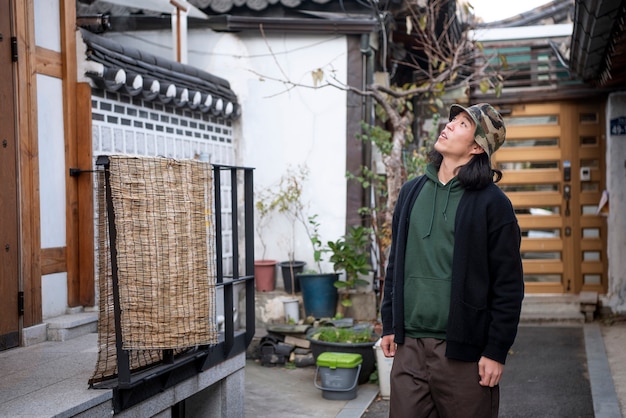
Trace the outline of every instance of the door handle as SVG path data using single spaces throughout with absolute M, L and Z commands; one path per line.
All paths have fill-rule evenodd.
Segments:
M 564 187 L 563 197 L 564 197 L 566 204 L 565 212 L 565 216 L 570 216 L 570 208 L 571 190 L 571 186 L 567 183 Z

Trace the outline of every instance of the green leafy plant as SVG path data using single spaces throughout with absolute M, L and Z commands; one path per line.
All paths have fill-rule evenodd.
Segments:
M 343 270 L 346 274 L 346 280 L 336 281 L 334 285 L 339 289 L 354 289 L 359 285 L 367 285 L 368 281 L 359 278 L 359 275 L 364 275 L 369 273 L 371 269 L 369 248 L 370 244 L 371 229 L 361 226 L 354 226 L 349 229 L 347 234 L 343 237 L 335 241 L 328 241 L 328 250 L 331 254 L 329 261 L 333 263 L 335 272 Z M 343 292 L 341 303 L 344 307 L 352 307 L 352 301 L 349 292 Z
M 320 225 L 317 219 L 317 215 L 313 215 L 308 218 L 308 223 L 309 227 L 305 228 L 310 241 L 313 248 L 313 259 L 318 268 L 317 272 L 320 273 L 322 272 L 321 262 L 323 261 L 323 254 L 329 250 L 324 246 L 319 233 L 319 229 Z
M 313 333 L 312 333 L 310 338 L 315 340 L 327 342 L 354 343 L 359 343 L 376 341 L 379 337 L 373 334 L 369 328 L 364 328 L 360 329 L 350 328 L 323 327 L 318 329 Z

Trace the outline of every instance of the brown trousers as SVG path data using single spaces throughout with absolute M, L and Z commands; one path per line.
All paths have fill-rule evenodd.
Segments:
M 417 339 L 407 337 L 404 344 L 398 344 L 390 376 L 391 386 L 389 418 L 497 418 L 499 406 L 499 387 L 490 388 L 479 385 L 478 363 L 452 360 L 445 357 L 446 341 L 429 338 Z

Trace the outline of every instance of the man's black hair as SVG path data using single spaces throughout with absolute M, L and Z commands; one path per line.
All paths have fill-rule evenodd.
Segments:
M 492 182 L 496 183 L 500 181 L 503 175 L 501 170 L 491 167 L 489 158 L 487 153 L 481 153 L 473 156 L 468 163 L 456 169 L 456 176 L 463 188 L 467 190 L 479 190 L 485 188 Z M 428 155 L 429 160 L 438 171 L 443 160 L 443 156 L 433 148 Z

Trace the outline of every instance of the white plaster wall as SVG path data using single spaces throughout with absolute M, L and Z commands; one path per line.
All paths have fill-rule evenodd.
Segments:
M 40 207 L 40 228 L 42 248 L 62 247 L 66 245 L 66 206 L 65 167 L 62 80 L 40 74 L 36 76 L 37 91 L 38 139 Z M 60 52 L 60 15 L 59 0 L 34 0 L 35 42 L 37 46 Z M 67 306 L 67 272 L 42 276 L 42 314 L 44 319 L 65 313 Z
M 39 154 L 40 210 L 41 232 L 41 248 L 62 247 L 66 245 L 66 192 L 65 183 L 66 177 L 62 90 L 62 80 L 43 75 L 37 75 L 38 150 Z
M 229 81 L 242 107 L 242 116 L 234 125 L 234 139 L 237 151 L 237 164 L 254 168 L 255 190 L 276 184 L 289 167 L 295 168 L 304 164 L 311 170 L 303 201 L 310 206 L 310 214 L 318 214 L 321 238 L 325 241 L 337 239 L 345 230 L 346 180 L 346 92 L 332 87 L 313 89 L 312 71 L 322 68 L 328 80 L 330 75 L 343 83 L 347 78 L 347 40 L 341 36 L 304 36 L 277 34 L 267 34 L 265 39 L 259 36 L 219 33 L 208 30 L 190 30 L 188 36 L 188 63 Z M 107 36 L 126 45 L 131 45 L 149 53 L 171 59 L 171 31 L 153 32 L 113 33 Z M 290 227 L 284 218 L 278 217 L 268 227 L 268 248 L 264 258 L 287 260 Z M 295 256 L 313 268 L 312 248 L 303 228 L 297 227 Z M 262 249 L 257 238 L 255 251 L 260 259 Z M 307 86 L 290 88 L 285 81 Z M 330 271 L 330 264 L 325 264 L 325 270 Z
M 607 143 L 606 152 L 607 174 L 607 187 L 609 194 L 608 237 L 607 245 L 609 268 L 609 287 L 608 292 L 609 304 L 614 312 L 626 313 L 626 257 L 623 257 L 626 253 L 626 135 L 614 135 L 610 129 L 610 121 L 615 118 L 626 117 L 626 92 L 620 92 L 610 95 L 607 107 Z
M 63 115 L 62 80 L 43 75 L 37 75 L 38 146 L 39 156 L 40 214 L 41 244 L 42 248 L 66 247 L 66 189 L 65 185 L 66 175 Z M 42 276 L 42 317 L 47 318 L 63 314 L 67 307 L 67 273 L 61 273 Z
M 42 315 L 44 320 L 48 318 L 55 317 L 66 313 L 68 304 L 67 299 L 68 290 L 67 283 L 67 273 L 56 273 L 54 274 L 47 275 L 42 278 Z
M 53 50 L 59 52 L 61 51 L 60 44 L 60 13 L 59 0 L 34 0 L 35 39 L 37 46 Z
M 335 240 L 343 233 L 345 225 L 346 93 L 340 89 L 329 87 L 314 89 L 312 71 L 319 69 L 345 83 L 347 68 L 347 42 L 344 37 L 330 36 L 304 36 L 268 34 L 265 39 L 257 36 L 241 36 L 208 32 L 189 35 L 189 63 L 228 80 L 242 105 L 241 134 L 238 144 L 240 163 L 255 168 L 255 189 L 259 190 L 277 183 L 288 169 L 305 165 L 311 170 L 305 188 L 303 202 L 309 206 L 309 215 L 318 214 L 322 241 Z M 268 246 L 265 259 L 287 260 L 291 229 L 285 218 L 278 216 L 269 224 L 266 233 Z M 296 226 L 295 258 L 307 262 L 307 268 L 313 268 L 313 254 L 309 239 L 301 226 Z M 261 257 L 262 249 L 257 239 L 256 254 Z M 294 87 L 284 82 L 293 82 L 299 86 Z

